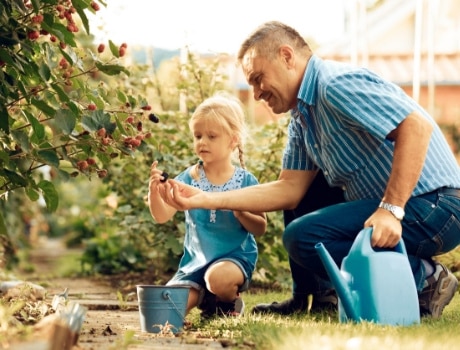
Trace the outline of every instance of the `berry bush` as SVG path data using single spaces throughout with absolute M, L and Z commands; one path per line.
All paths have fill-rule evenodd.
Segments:
M 4 217 L 13 211 L 6 203 L 8 196 L 17 191 L 22 191 L 33 203 L 43 198 L 49 213 L 58 208 L 59 198 L 53 178 L 64 182 L 81 175 L 90 178 L 106 178 L 111 160 L 120 157 L 132 157 L 151 134 L 140 131 L 140 124 L 149 119 L 149 104 L 142 95 L 133 96 L 120 90 L 111 89 L 107 83 L 115 76 L 129 76 L 129 71 L 124 67 L 122 58 L 127 50 L 127 43 L 116 44 L 110 41 L 93 48 L 87 14 L 100 10 L 100 3 L 88 0 L 16 0 L 0 2 L 0 204 L 2 209 L 0 217 L 0 247 L 8 247 L 12 245 L 10 231 L 15 229 L 7 226 Z M 9 258 L 0 252 L 1 265 L 7 265 Z M 3 253 L 11 251 L 3 248 Z

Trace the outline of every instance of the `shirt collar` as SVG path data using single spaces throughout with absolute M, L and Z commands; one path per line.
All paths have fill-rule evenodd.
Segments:
M 318 69 L 321 59 L 315 55 L 312 55 L 309 60 L 307 65 L 301 85 L 297 97 L 297 99 L 309 105 L 314 105 L 316 100 L 316 89 L 315 87 L 318 74 Z

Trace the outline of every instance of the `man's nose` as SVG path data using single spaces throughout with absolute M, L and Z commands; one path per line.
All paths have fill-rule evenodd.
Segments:
M 254 99 L 257 101 L 259 101 L 261 98 L 263 92 L 260 88 L 259 86 L 255 86 L 253 87 L 254 95 Z

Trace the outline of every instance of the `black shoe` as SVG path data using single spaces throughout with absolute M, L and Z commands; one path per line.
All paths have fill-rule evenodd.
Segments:
M 237 317 L 242 316 L 244 312 L 245 304 L 243 300 L 239 295 L 235 300 L 231 302 L 227 302 L 217 301 L 216 306 L 217 306 L 216 310 L 218 316 L 231 317 Z
M 292 298 L 287 300 L 280 303 L 276 302 L 269 304 L 258 304 L 252 309 L 252 313 L 270 313 L 282 315 L 292 315 L 307 312 L 308 305 L 308 301 L 306 295 L 305 298 Z
M 433 318 L 439 318 L 441 315 L 445 306 L 448 305 L 453 298 L 458 286 L 458 279 L 443 265 L 436 262 L 435 265 L 435 271 L 431 276 L 427 278 L 428 286 L 423 289 L 419 295 L 420 316 L 430 316 Z
M 218 316 L 235 317 L 242 316 L 245 308 L 245 303 L 239 295 L 234 301 L 228 302 L 224 302 L 217 299 L 216 295 L 206 290 L 202 301 L 198 307 L 201 311 L 202 309 L 200 316 L 204 319 L 210 319 Z
M 310 313 L 317 313 L 328 312 L 326 313 L 336 312 L 338 309 L 338 298 L 336 293 L 334 289 L 328 289 L 330 290 L 313 295 L 312 305 L 310 309 Z
M 217 313 L 217 300 L 216 295 L 210 292 L 206 289 L 202 300 L 198 307 L 201 311 L 201 314 L 200 314 L 202 318 L 207 319 L 214 317 Z

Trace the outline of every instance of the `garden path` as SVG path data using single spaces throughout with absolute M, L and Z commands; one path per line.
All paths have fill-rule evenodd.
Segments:
M 211 349 L 222 349 L 221 343 L 210 339 L 198 339 L 188 340 L 180 336 L 166 335 L 162 336 L 155 334 L 141 332 L 137 300 L 137 296 L 133 295 L 125 301 L 119 302 L 117 295 L 117 291 L 107 280 L 91 278 L 53 278 L 53 271 L 56 267 L 55 263 L 59 261 L 59 257 L 69 253 L 62 241 L 44 238 L 40 240 L 31 251 L 30 262 L 34 265 L 36 276 L 31 275 L 26 281 L 38 284 L 46 280 L 47 299 L 51 302 L 54 295 L 62 293 L 68 287 L 68 300 L 79 304 L 87 309 L 85 318 L 79 336 L 77 344 L 72 350 L 103 350 L 124 349 L 135 350 L 158 349 L 188 349 L 192 350 Z M 20 344 L 12 349 L 16 350 L 37 349 L 34 340 L 31 344 Z

